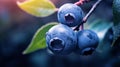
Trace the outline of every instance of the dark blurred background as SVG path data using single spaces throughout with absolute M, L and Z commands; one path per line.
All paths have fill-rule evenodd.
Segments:
M 76 55 L 72 54 L 67 56 L 61 56 L 49 55 L 46 50 L 46 49 L 39 50 L 35 52 L 26 55 L 22 55 L 22 52 L 26 49 L 30 42 L 34 34 L 37 30 L 39 28 L 43 25 L 49 22 L 57 21 L 57 14 L 55 13 L 47 17 L 43 18 L 34 17 L 34 16 L 28 14 L 20 9 L 16 4 L 16 1 L 18 0 L 0 0 L 0 67 L 120 67 L 120 58 L 119 53 L 120 49 L 119 48 L 120 46 L 114 47 L 110 47 L 112 41 L 109 37 L 113 35 L 112 29 L 109 29 L 109 30 L 106 34 L 104 41 L 105 46 L 103 46 L 105 49 L 105 51 L 101 53 L 100 51 L 96 51 L 93 55 L 89 56 L 84 56 Z M 112 0 L 103 0 L 103 1 L 94 12 L 90 17 L 90 18 L 87 20 L 91 22 L 98 19 L 109 22 L 113 22 L 112 7 Z M 65 3 L 74 3 L 79 0 L 51 0 L 58 8 Z M 87 13 L 95 2 L 95 0 L 94 0 L 91 2 L 83 5 L 80 7 L 84 10 L 85 14 Z

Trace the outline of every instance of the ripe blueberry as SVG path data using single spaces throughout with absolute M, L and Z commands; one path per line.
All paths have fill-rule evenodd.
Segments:
M 78 42 L 78 46 L 80 50 L 79 49 L 80 53 L 80 54 L 85 55 L 91 55 L 98 45 L 99 41 L 99 39 L 96 33 L 90 30 L 81 30 L 83 31 L 79 31 L 77 34 L 78 40 L 77 38 Z
M 76 34 L 74 32 L 71 28 L 67 26 L 62 24 L 58 24 L 58 25 L 52 27 L 46 34 L 46 40 L 48 49 L 54 54 L 62 55 L 66 55 L 70 53 L 74 50 L 76 46 L 75 46 L 77 42 L 76 41 L 77 37 L 76 39 Z
M 57 16 L 58 16 L 58 21 L 63 24 L 67 25 L 71 27 L 73 27 L 77 25 L 82 24 L 82 20 L 84 16 L 84 14 L 82 10 L 79 6 L 76 5 L 71 3 L 66 3 L 68 4 L 65 4 L 59 8 Z

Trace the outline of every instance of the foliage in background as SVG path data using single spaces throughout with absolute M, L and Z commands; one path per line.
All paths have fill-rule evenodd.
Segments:
M 30 14 L 37 17 L 45 17 L 50 15 L 56 11 L 56 9 L 54 5 L 51 1 L 47 0 L 27 0 L 27 1 L 20 3 L 21 2 L 17 2 L 17 4 L 21 9 Z
M 120 42 L 120 0 L 114 0 L 113 3 L 113 12 L 114 18 L 113 16 L 114 22 L 113 30 L 114 32 L 114 40 L 112 45 L 116 45 L 120 44 L 119 40 Z
M 38 29 L 38 30 L 35 34 L 31 42 L 28 47 L 23 53 L 24 54 L 30 53 L 35 51 L 39 49 L 42 49 L 46 47 L 46 41 L 45 36 L 47 31 L 53 26 L 57 24 L 58 23 L 52 22 L 50 23 L 49 23 L 45 25 Z

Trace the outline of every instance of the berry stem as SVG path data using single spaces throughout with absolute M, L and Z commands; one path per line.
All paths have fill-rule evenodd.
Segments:
M 78 5 L 78 6 L 90 1 L 91 0 L 79 0 L 78 2 L 74 3 L 74 4 Z
M 79 29 L 82 30 L 84 30 L 84 24 L 81 24 Z
M 92 7 L 85 17 L 83 19 L 84 22 L 86 22 L 90 15 L 91 15 L 98 5 L 102 0 L 98 0 Z
M 86 22 L 91 14 L 92 14 L 95 9 L 100 3 L 102 0 L 98 0 L 92 7 L 90 10 L 83 19 L 82 23 L 83 22 L 82 26 L 85 24 L 83 23 L 87 23 Z M 81 25 L 80 23 L 74 30 L 77 30 L 78 31 Z

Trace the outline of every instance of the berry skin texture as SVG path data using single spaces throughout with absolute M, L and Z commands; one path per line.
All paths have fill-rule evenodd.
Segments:
M 84 14 L 82 10 L 79 6 L 76 5 L 71 3 L 68 3 L 63 5 L 59 8 L 58 12 L 57 17 L 58 15 L 58 21 L 63 24 L 67 25 L 71 27 L 78 26 L 76 25 L 82 24 L 82 20 L 84 16 Z
M 48 49 L 49 50 L 54 54 L 59 55 L 66 55 L 70 53 L 75 49 L 77 41 L 75 40 L 77 40 L 76 35 L 72 29 L 67 26 L 62 24 L 59 24 L 54 26 L 50 29 L 49 30 L 46 34 L 46 41 Z
M 78 39 L 76 40 L 78 40 L 78 44 L 79 52 L 81 55 L 91 55 L 93 52 L 93 50 L 94 52 L 97 47 L 99 43 L 99 39 L 96 33 L 90 30 L 81 30 L 83 31 L 79 31 L 77 34 Z

